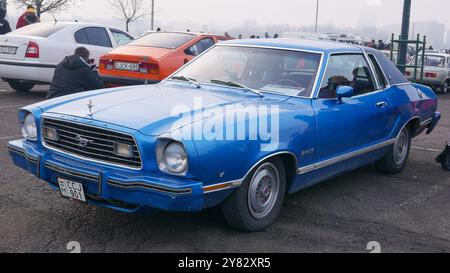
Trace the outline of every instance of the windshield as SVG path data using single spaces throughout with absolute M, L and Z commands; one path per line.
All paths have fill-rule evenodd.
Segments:
M 312 91 L 321 58 L 321 54 L 286 50 L 259 48 L 232 46 L 216 46 L 174 75 L 174 78 L 185 77 L 192 79 L 199 83 L 216 84 L 238 87 L 241 86 L 264 92 L 273 92 L 293 96 L 309 97 Z
M 150 33 L 137 39 L 127 45 L 132 46 L 155 47 L 160 48 L 175 49 L 197 37 L 193 34 L 177 33 L 170 33 L 156 32 L 154 33 Z
M 424 60 L 424 66 L 433 67 L 444 67 L 445 65 L 445 57 L 436 55 L 425 55 Z M 420 56 L 417 64 L 422 65 L 422 59 Z M 413 58 L 411 61 L 411 63 L 415 63 L 415 59 Z
M 16 30 L 12 32 L 11 33 L 11 34 L 16 35 L 21 35 L 39 37 L 46 38 L 50 36 L 59 31 L 67 26 L 67 24 L 61 23 L 53 23 L 55 24 L 47 23 L 39 23 L 35 24 L 32 24 Z

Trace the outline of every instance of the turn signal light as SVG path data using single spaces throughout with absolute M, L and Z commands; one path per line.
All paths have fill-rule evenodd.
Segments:
M 159 68 L 158 64 L 154 63 L 140 63 L 139 70 L 140 73 L 151 74 L 159 74 Z
M 113 70 L 114 64 L 112 60 L 108 59 L 101 59 L 100 61 L 100 65 L 103 66 L 104 69 L 109 70 Z

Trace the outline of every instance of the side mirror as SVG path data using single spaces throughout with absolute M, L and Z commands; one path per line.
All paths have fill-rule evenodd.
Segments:
M 348 86 L 338 86 L 336 90 L 337 98 L 340 103 L 342 103 L 342 99 L 345 98 L 350 98 L 352 97 L 354 93 L 354 89 L 352 87 Z

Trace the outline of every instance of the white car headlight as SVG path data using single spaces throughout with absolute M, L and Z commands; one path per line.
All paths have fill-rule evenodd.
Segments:
M 166 140 L 158 142 L 157 153 L 158 166 L 161 171 L 171 174 L 178 175 L 186 175 L 188 167 L 188 160 L 186 152 L 184 147 L 181 143 L 173 141 Z
M 29 140 L 33 140 L 33 141 L 37 140 L 37 128 L 34 116 L 30 113 L 26 115 L 24 120 L 21 125 L 21 130 L 23 137 Z

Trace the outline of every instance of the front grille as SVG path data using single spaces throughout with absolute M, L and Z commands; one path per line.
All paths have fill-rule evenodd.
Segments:
M 142 162 L 137 145 L 133 137 L 127 134 L 117 132 L 101 128 L 64 121 L 45 118 L 43 121 L 43 128 L 49 128 L 56 129 L 58 136 L 58 140 L 53 140 L 49 139 L 44 136 L 44 141 L 47 146 L 71 154 L 85 158 L 110 164 L 119 165 L 132 168 L 137 169 L 142 167 Z M 126 144 L 132 146 L 132 157 L 123 157 L 115 153 L 115 143 Z M 80 143 L 80 139 L 86 140 L 84 144 Z

